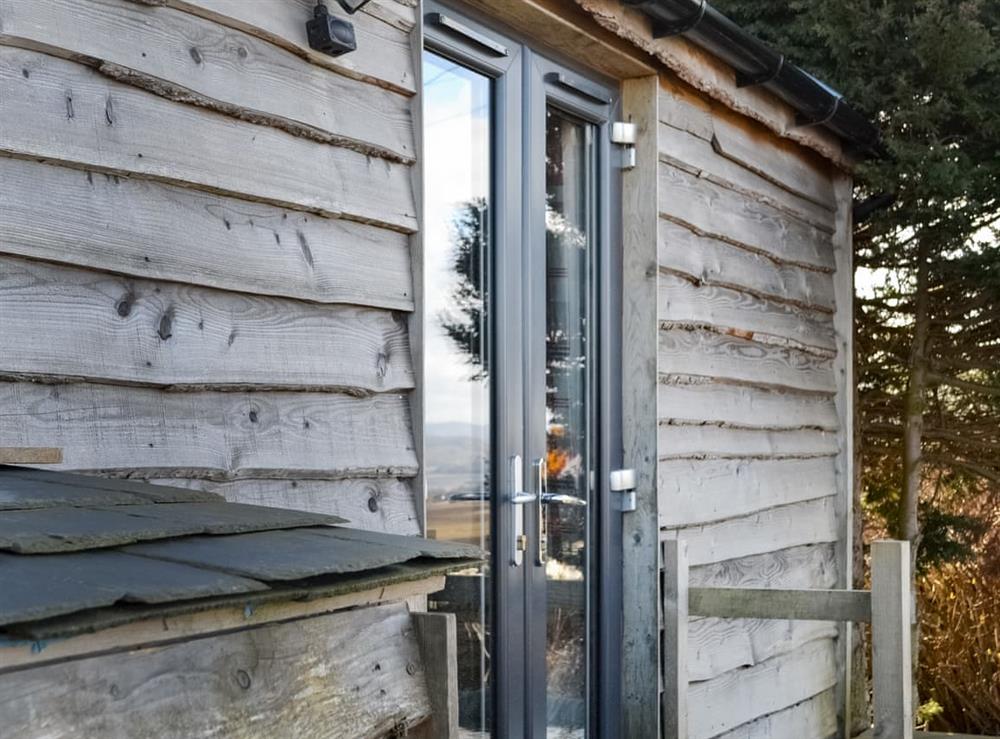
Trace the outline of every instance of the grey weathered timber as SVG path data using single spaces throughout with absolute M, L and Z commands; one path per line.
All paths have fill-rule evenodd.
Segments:
M 126 178 L 31 161 L 0 157 L 0 179 L 9 186 L 0 189 L 0 252 L 151 279 L 160 279 L 263 295 L 276 295 L 323 303 L 347 303 L 405 310 L 413 308 L 412 281 L 406 235 L 389 230 L 138 178 Z M 60 217 L 54 217 L 49 202 L 60 202 Z M 36 197 L 37 191 L 49 194 L 47 198 Z
M 661 324 L 685 326 L 715 326 L 729 330 L 738 335 L 764 343 L 798 348 L 829 356 L 837 349 L 833 323 L 829 314 L 756 297 L 730 288 L 702 285 L 697 279 L 692 280 L 670 274 L 660 274 L 658 290 L 659 312 Z
M 166 7 L 149 7 L 125 0 L 52 0 L 45 5 L 6 0 L 0 4 L 4 25 L 0 42 L 43 49 L 68 58 L 86 57 L 104 65 L 101 70 L 118 79 L 175 100 L 191 103 L 256 123 L 278 127 L 296 134 L 400 160 L 413 160 L 415 153 L 407 96 L 317 67 L 299 56 L 254 36 Z M 72 14 L 74 23 L 50 23 L 52 15 Z M 292 16 L 291 2 L 279 10 Z M 327 105 L 328 100 L 338 100 L 337 106 Z
M 702 284 L 731 288 L 759 297 L 828 312 L 834 309 L 833 279 L 829 273 L 785 263 L 772 257 L 704 235 L 700 235 L 688 228 L 665 219 L 659 219 L 659 262 L 661 271 L 682 276 Z
M 659 370 L 661 375 L 684 375 L 707 376 L 766 387 L 800 390 L 831 394 L 836 390 L 830 358 L 787 347 L 768 345 L 729 334 L 722 330 L 717 331 L 700 328 L 692 330 L 673 328 L 659 332 Z
M 688 584 L 689 580 L 686 544 L 683 540 L 668 540 L 663 543 L 663 652 L 662 656 L 663 688 L 661 703 L 662 739 L 688 739 L 688 720 L 689 644 L 688 637 L 689 595 Z
M 834 267 L 830 233 L 795 219 L 769 205 L 749 200 L 741 194 L 719 186 L 666 163 L 662 163 L 658 169 L 660 193 L 659 211 L 663 217 L 709 236 L 773 256 L 788 263 L 832 271 Z
M 479 547 L 459 542 L 446 541 L 416 537 L 406 537 L 390 534 L 340 526 L 332 527 L 303 529 L 302 531 L 318 536 L 368 544 L 374 548 L 401 549 L 408 554 L 408 558 L 421 557 L 453 559 L 460 558 L 481 559 L 487 554 Z
M 417 91 L 408 34 L 415 21 L 412 7 L 389 0 L 375 0 L 351 19 L 354 25 L 358 48 L 354 52 L 334 58 L 310 48 L 303 19 L 311 17 L 314 6 L 309 0 L 253 0 L 169 0 L 170 5 L 227 27 L 234 28 L 274 43 L 315 64 L 375 85 L 410 94 Z
M 709 681 L 692 684 L 688 697 L 689 711 L 689 739 L 707 739 L 749 722 L 763 715 L 775 712 L 815 696 L 834 687 L 838 679 L 835 654 L 836 645 L 833 639 L 821 639 L 809 643 L 798 649 L 748 668 L 731 672 Z
M 252 592 L 268 589 L 264 583 L 203 568 L 133 556 L 118 551 L 108 550 L 38 556 L 0 555 L 0 624 L 4 625 L 47 618 L 112 605 L 121 601 L 148 604 Z
M 204 536 L 141 543 L 125 547 L 122 551 L 137 555 L 215 569 L 245 577 L 263 580 L 296 580 L 323 575 L 357 572 L 399 563 L 422 556 L 419 547 L 405 548 L 405 536 L 399 545 L 378 547 L 371 544 L 333 536 L 318 536 L 307 529 L 294 529 L 283 531 L 266 531 L 222 537 Z
M 765 459 L 769 458 L 788 459 L 818 458 L 835 455 L 837 451 L 837 438 L 835 432 L 809 428 L 789 429 L 785 430 L 732 428 L 716 425 L 675 423 L 668 422 L 659 424 L 658 435 L 658 448 L 661 460 L 674 460 L 714 458 Z
M 832 737 L 837 729 L 836 690 L 830 689 L 792 706 L 759 718 L 732 731 L 719 735 L 716 739 L 775 739 L 779 737 L 790 739 L 801 739 L 805 737 Z
M 627 288 L 622 295 L 622 437 L 624 466 L 637 470 L 637 511 L 623 517 L 623 575 L 622 712 L 625 736 L 650 737 L 658 736 L 658 681 L 652 678 L 659 672 L 659 563 L 656 431 L 657 417 L 656 390 L 657 277 L 656 260 L 657 236 L 657 76 L 626 80 L 622 87 L 623 114 L 637 126 L 637 167 L 622 173 L 622 195 L 624 236 L 622 278 Z
M 871 620 L 871 593 L 864 591 L 833 589 L 803 589 L 793 590 L 769 588 L 714 588 L 692 587 L 689 592 L 690 603 L 689 607 L 691 615 L 727 618 L 793 619 L 800 620 L 867 622 Z
M 414 612 L 411 617 L 420 648 L 427 691 L 431 709 L 431 718 L 414 731 L 413 736 L 429 739 L 456 739 L 460 736 L 458 719 L 459 713 L 457 636 L 455 615 L 450 613 L 436 613 Z
M 200 502 L 196 503 L 161 503 L 96 507 L 58 507 L 0 512 L 0 550 L 28 554 L 40 554 L 119 546 L 136 542 L 199 534 L 218 535 L 343 523 L 343 519 L 304 512 L 222 502 Z
M 812 429 L 834 433 L 839 426 L 833 398 L 809 394 L 804 394 L 717 381 L 712 378 L 661 378 L 657 389 L 658 401 L 662 410 L 661 420 L 680 423 L 711 424 L 720 427 L 739 429 L 789 430 Z
M 688 542 L 689 560 L 692 566 L 749 556 L 807 544 L 838 541 L 838 532 L 835 519 L 835 502 L 831 494 L 823 498 L 772 508 L 747 516 L 717 523 L 694 526 L 683 530 L 683 536 Z M 676 538 L 677 530 L 663 532 L 664 538 Z
M 838 388 L 835 400 L 840 430 L 838 454 L 836 460 L 838 507 L 837 515 L 841 536 L 841 544 L 838 549 L 838 587 L 848 589 L 854 587 L 855 546 L 861 546 L 855 539 L 854 514 L 855 487 L 858 483 L 855 470 L 855 397 L 858 389 L 854 374 L 854 304 L 855 298 L 853 252 L 853 182 L 848 175 L 837 173 L 833 179 L 838 218 L 834 241 L 836 266 L 835 281 L 837 308 L 834 318 L 837 342 L 837 355 L 834 368 Z M 854 627 L 851 622 L 840 623 L 839 669 L 844 678 L 838 685 L 838 707 L 842 737 L 849 737 L 856 711 L 851 704 L 856 691 L 852 687 L 853 680 Z
M 351 306 L 322 306 L 170 283 L 160 283 L 0 256 L 0 341 L 6 349 L 0 359 L 0 375 L 15 377 L 82 378 L 90 380 L 175 387 L 239 387 L 344 390 L 356 394 L 410 389 L 414 383 L 405 325 L 390 312 Z
M 67 469 L 140 471 L 143 477 L 263 478 L 409 476 L 416 470 L 405 397 L 392 393 L 362 399 L 341 394 L 272 392 L 246 393 L 220 392 L 166 393 L 144 388 L 132 388 L 125 392 L 119 387 L 98 384 L 46 385 L 31 383 L 0 383 L 0 406 L 5 407 L 5 422 L 0 428 L 0 445 L 33 445 L 45 441 L 63 446 Z
M 192 737 L 224 734 L 233 737 L 285 736 L 292 726 L 297 737 L 327 736 L 333 727 L 348 727 L 353 736 L 380 736 L 404 730 L 426 719 L 431 709 L 419 670 L 420 654 L 405 605 L 388 605 L 271 625 L 153 648 L 95 657 L 0 675 L 0 706 L 5 733 L 27 739 L 35 737 L 124 736 Z
M 0 132 L 0 152 L 22 157 L 52 160 L 76 167 L 118 174 L 140 175 L 175 183 L 183 182 L 205 189 L 330 215 L 377 223 L 408 232 L 417 226 L 407 165 L 374 159 L 352 150 L 304 139 L 275 129 L 235 120 L 193 106 L 183 105 L 108 78 L 81 64 L 17 48 L 0 47 L 0 90 L 9 120 L 34 120 L 33 126 L 5 126 Z
M 660 121 L 710 142 L 719 156 L 726 157 L 789 191 L 832 210 L 834 198 L 831 185 L 817 159 L 798 147 L 790 146 L 746 123 L 703 102 L 671 94 L 666 90 L 660 90 Z
M 57 464 L 62 462 L 62 449 L 54 447 L 0 447 L 0 465 L 43 464 Z
M 660 525 L 666 527 L 685 526 L 723 521 L 774 507 L 810 500 L 830 494 L 834 483 L 833 461 L 830 456 L 804 459 L 743 459 L 661 460 L 659 465 Z
M 249 479 L 218 483 L 207 480 L 191 479 L 187 480 L 175 479 L 158 481 L 171 485 L 179 485 L 220 494 L 230 501 L 334 515 L 347 519 L 347 526 L 402 535 L 417 535 L 421 534 L 412 488 L 409 482 L 397 479 L 362 478 L 337 480 L 281 479 Z
M 914 730 L 914 710 L 912 690 L 913 676 L 911 637 L 912 579 L 909 541 L 877 541 L 872 543 L 872 665 L 875 739 L 912 739 Z
M 724 156 L 717 146 L 718 139 L 706 140 L 662 122 L 659 127 L 659 147 L 661 159 L 745 196 L 782 210 L 790 216 L 831 232 L 834 228 L 834 214 L 829 207 L 819 205 L 798 195 L 776 183 L 773 178 L 765 177 L 734 159 Z
M 118 479 L 50 470 L 8 466 L 0 468 L 0 489 L 18 491 L 16 495 L 12 493 L 7 509 L 44 507 L 54 505 L 72 505 L 84 500 L 94 499 L 101 505 L 148 503 L 221 502 L 221 497 L 210 492 L 195 490 L 185 490 L 165 485 L 152 485 L 138 480 Z M 18 495 L 21 500 L 31 504 L 18 504 Z

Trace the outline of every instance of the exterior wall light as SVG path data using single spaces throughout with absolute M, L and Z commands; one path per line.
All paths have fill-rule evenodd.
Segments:
M 353 24 L 345 19 L 330 16 L 328 8 L 323 0 L 318 0 L 314 10 L 314 17 L 306 23 L 308 41 L 311 48 L 331 56 L 338 56 L 356 50 L 357 46 Z M 370 1 L 368 0 L 338 0 L 341 7 L 349 14 L 354 14 Z

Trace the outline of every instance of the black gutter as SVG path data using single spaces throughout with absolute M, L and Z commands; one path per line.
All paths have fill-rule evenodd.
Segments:
M 653 24 L 654 39 L 680 34 L 735 68 L 737 87 L 761 85 L 784 101 L 797 111 L 796 126 L 821 126 L 848 142 L 857 153 L 881 156 L 880 131 L 867 118 L 847 103 L 839 93 L 800 68 L 786 61 L 784 56 L 740 27 L 703 0 L 623 0 L 625 5 L 635 7 L 648 16 Z

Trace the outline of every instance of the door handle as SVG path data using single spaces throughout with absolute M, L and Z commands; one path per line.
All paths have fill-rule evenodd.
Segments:
M 523 478 L 522 459 L 520 455 L 513 455 L 510 459 L 510 479 L 511 491 L 508 497 L 509 501 L 513 507 L 512 515 L 511 566 L 520 566 L 523 562 L 524 552 L 527 548 L 527 538 L 524 532 L 524 505 L 536 501 L 537 495 L 523 491 Z
M 564 505 L 577 506 L 586 506 L 587 502 L 585 499 L 568 494 L 550 493 L 545 492 L 541 497 L 540 502 L 543 506 L 555 503 Z

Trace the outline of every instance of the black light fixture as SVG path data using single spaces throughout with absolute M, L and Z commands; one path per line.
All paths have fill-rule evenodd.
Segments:
M 357 46 L 353 24 L 347 20 L 330 15 L 328 8 L 323 0 L 318 0 L 314 10 L 314 17 L 306 23 L 308 41 L 311 48 L 332 56 L 338 56 L 356 50 Z M 345 12 L 352 15 L 367 4 L 370 0 L 337 0 Z

